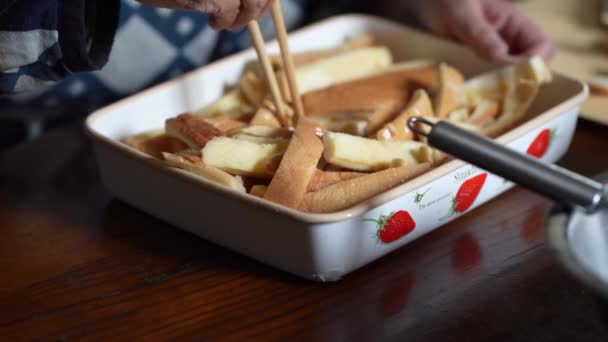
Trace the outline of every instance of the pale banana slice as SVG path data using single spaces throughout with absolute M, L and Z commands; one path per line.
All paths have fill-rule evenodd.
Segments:
M 341 133 L 327 132 L 324 137 L 325 150 L 324 154 L 326 161 L 331 164 L 358 171 L 375 171 L 385 169 L 394 166 L 396 162 L 401 161 L 408 165 L 413 165 L 418 164 L 417 155 L 418 151 L 422 145 L 421 143 L 412 141 L 380 141 L 373 139 L 363 138 Z
M 234 139 L 227 137 L 219 137 L 210 141 L 202 151 L 203 157 L 203 161 L 206 165 L 214 167 L 236 175 L 264 178 L 271 178 L 273 174 L 269 165 L 273 163 L 273 159 L 278 155 L 282 155 L 285 151 L 285 144 L 261 144 L 245 140 Z

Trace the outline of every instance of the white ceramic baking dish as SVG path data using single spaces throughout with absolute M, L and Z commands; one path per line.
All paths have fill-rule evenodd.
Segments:
M 236 85 L 246 62 L 255 59 L 255 52 L 249 50 L 210 65 L 101 109 L 90 115 L 86 123 L 88 131 L 92 137 L 103 182 L 116 197 L 150 214 L 203 238 L 282 270 L 316 281 L 335 281 L 352 271 L 377 259 L 440 227 L 462 214 L 451 214 L 454 199 L 464 182 L 485 172 L 459 161 L 452 161 L 404 184 L 347 210 L 329 214 L 307 214 L 276 205 L 249 195 L 237 193 L 193 175 L 171 168 L 121 143 L 120 139 L 132 134 L 163 127 L 165 120 L 183 112 L 198 109 L 221 96 L 227 86 Z M 290 34 L 290 46 L 296 51 L 335 46 L 348 37 L 364 33 L 373 33 L 382 44 L 391 48 L 396 61 L 422 58 L 451 63 L 471 76 L 496 67 L 482 61 L 465 48 L 378 18 L 356 15 L 346 15 L 329 19 Z M 555 133 L 548 150 L 542 158 L 551 162 L 557 161 L 567 150 L 576 126 L 579 106 L 587 96 L 587 88 L 580 82 L 556 74 L 554 81 L 542 91 L 530 110 L 530 119 L 497 139 L 502 143 L 524 152 L 543 130 L 550 129 Z M 397 211 L 407 211 L 416 223 L 413 231 L 394 242 L 384 243 L 377 237 L 377 223 L 370 221 Z M 513 186 L 499 177 L 488 175 L 479 194 L 467 212 L 499 195 Z M 278 52 L 274 42 L 269 45 L 270 52 Z

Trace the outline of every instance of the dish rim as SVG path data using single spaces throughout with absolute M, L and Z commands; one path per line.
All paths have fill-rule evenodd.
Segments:
M 308 213 L 270 202 L 249 194 L 244 194 L 185 171 L 171 167 L 160 161 L 128 146 L 116 139 L 112 139 L 97 131 L 94 127 L 96 121 L 116 108 L 136 99 L 150 95 L 178 82 L 193 78 L 210 69 L 234 62 L 251 53 L 252 47 L 240 52 L 198 68 L 167 81 L 151 87 L 92 112 L 85 120 L 85 131 L 94 141 L 112 149 L 136 161 L 192 184 L 204 191 L 211 191 L 219 195 L 279 214 L 303 223 L 312 224 L 329 224 L 348 220 L 363 216 L 370 211 L 408 194 L 468 164 L 459 160 L 452 160 L 404 183 L 347 209 L 331 213 Z M 575 82 L 580 86 L 580 90 L 576 95 L 512 129 L 496 138 L 495 141 L 505 144 L 510 142 L 549 121 L 558 117 L 563 113 L 580 105 L 588 95 L 588 89 L 586 85 L 578 80 L 555 73 L 553 77 L 558 77 Z M 344 14 L 325 19 L 292 32 L 289 36 L 298 36 L 332 23 L 337 21 L 353 19 L 363 20 L 382 21 L 393 24 L 399 24 L 386 19 L 368 15 L 358 14 Z

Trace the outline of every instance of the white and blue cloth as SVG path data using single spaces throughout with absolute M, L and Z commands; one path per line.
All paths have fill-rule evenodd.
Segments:
M 246 30 L 214 32 L 207 24 L 207 16 L 199 13 L 152 8 L 130 0 L 0 0 L 0 145 L 33 137 L 50 128 L 58 126 L 82 116 L 91 110 L 245 48 L 251 44 Z M 282 0 L 287 27 L 292 29 L 301 24 L 309 11 L 306 0 Z M 273 32 L 271 20 L 267 17 L 261 24 L 265 36 L 271 39 Z

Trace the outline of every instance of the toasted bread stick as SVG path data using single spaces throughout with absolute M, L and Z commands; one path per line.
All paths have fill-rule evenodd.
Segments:
M 266 193 L 268 187 L 265 185 L 255 185 L 251 187 L 249 194 L 261 198 L 263 198 L 265 193 Z
M 341 121 L 332 121 L 328 122 L 324 125 L 329 131 L 336 132 L 344 133 L 357 136 L 365 136 L 367 129 L 369 123 L 365 120 L 345 120 Z
M 384 125 L 388 123 L 399 115 L 399 111 L 392 109 L 379 109 L 374 111 L 372 115 L 368 118 L 368 122 L 366 130 L 366 136 L 375 137 L 378 132 Z
M 187 149 L 188 147 L 185 143 L 178 139 L 168 136 L 162 132 L 152 132 L 140 134 L 129 137 L 124 141 L 127 145 L 153 157 L 159 159 L 163 159 L 163 152 L 175 153 Z
M 249 115 L 223 115 L 225 116 L 220 116 L 212 118 L 206 118 L 203 120 L 211 124 L 220 131 L 222 135 L 224 135 L 233 130 L 246 127 L 248 123 L 244 122 L 252 116 Z
M 242 77 L 240 81 L 240 88 L 243 94 L 248 101 L 252 104 L 256 106 L 261 105 L 264 100 L 269 96 L 269 90 L 266 82 L 251 71 L 247 71 Z
M 260 107 L 252 119 L 250 123 L 251 126 L 263 126 L 275 128 L 280 128 L 281 124 L 274 114 L 270 110 L 265 107 Z
M 291 141 L 273 178 L 264 196 L 264 198 L 273 202 L 284 205 L 291 208 L 297 208 L 306 192 L 308 185 L 316 170 L 320 159 L 323 153 L 323 144 L 317 135 L 318 129 L 318 125 L 311 120 L 306 118 L 300 118 L 298 124 Z
M 316 171 L 308 186 L 307 192 L 314 192 L 335 184 L 346 181 L 366 175 L 365 173 L 351 172 L 332 172 L 317 170 Z
M 233 176 L 226 172 L 213 167 L 208 166 L 203 163 L 201 157 L 195 154 L 182 154 L 178 155 L 169 153 L 163 153 L 164 158 L 170 166 L 176 167 L 195 174 L 217 183 L 228 187 L 239 192 L 246 192 L 242 178 Z
M 483 100 L 477 104 L 473 112 L 468 120 L 469 124 L 477 125 L 481 126 L 495 119 L 499 115 L 500 111 L 500 104 L 496 101 Z
M 379 140 L 398 140 L 405 141 L 414 139 L 414 133 L 409 128 L 407 124 L 408 119 L 414 116 L 434 116 L 434 114 L 430 98 L 425 90 L 419 89 L 413 94 L 412 99 L 404 111 L 400 115 L 377 132 L 375 137 Z
M 449 114 L 447 119 L 450 121 L 456 122 L 460 122 L 465 123 L 469 121 L 470 112 L 468 108 L 461 108 L 453 111 Z
M 328 213 L 343 210 L 351 207 L 361 202 L 369 199 L 381 193 L 405 182 L 429 170 L 432 166 L 428 163 L 411 166 L 404 166 L 388 169 L 356 178 L 330 186 L 316 192 L 307 193 L 299 207 L 300 210 L 313 213 Z
M 317 51 L 297 53 L 292 54 L 295 66 L 298 67 L 315 62 L 327 57 L 351 50 L 372 47 L 375 43 L 375 38 L 371 35 L 362 35 L 346 42 L 335 48 Z M 273 54 L 270 58 L 274 68 L 278 70 L 283 68 L 281 57 Z
M 481 133 L 487 136 L 494 138 L 518 125 L 524 120 L 529 109 L 537 95 L 540 89 L 539 84 L 531 80 L 525 79 L 521 79 L 513 76 L 507 78 L 507 90 L 503 102 L 503 111 L 496 121 L 486 126 L 481 128 Z
M 293 132 L 287 129 L 281 128 L 275 128 L 271 127 L 254 125 L 250 125 L 250 126 L 234 130 L 228 133 L 228 136 L 239 135 L 243 134 L 257 137 L 268 138 L 279 138 L 290 139 L 293 134 Z
M 592 95 L 604 96 L 608 96 L 608 82 L 604 79 L 600 79 L 602 80 L 591 80 L 587 82 L 590 91 Z
M 380 109 L 398 111 L 406 106 L 412 92 L 420 88 L 435 90 L 439 83 L 439 70 L 437 65 L 427 64 L 416 67 L 393 68 L 383 73 L 338 84 L 304 94 L 302 98 L 305 111 L 307 115 L 360 111 L 372 111 Z
M 226 137 L 217 137 L 208 143 L 202 151 L 204 163 L 209 166 L 215 167 L 235 175 L 259 178 L 262 179 L 269 179 L 273 177 L 274 172 L 269 172 L 275 162 L 276 155 L 284 154 L 285 148 L 285 143 L 261 143 L 245 140 Z
M 440 64 L 440 87 L 435 102 L 434 107 L 436 116 L 443 119 L 448 117 L 451 112 L 466 104 L 467 100 L 466 101 L 465 83 L 464 76 L 456 69 L 446 64 Z
M 201 118 L 191 114 L 187 113 L 167 120 L 165 126 L 166 131 L 169 136 L 176 138 L 182 141 L 192 148 L 199 149 L 203 148 L 210 140 L 222 134 L 222 132 L 214 126 Z
M 219 115 L 223 113 L 237 113 L 242 111 L 245 109 L 250 109 L 251 105 L 246 98 L 239 87 L 224 94 L 222 97 L 211 104 L 205 107 L 193 112 L 194 115 L 202 117 L 211 117 Z

